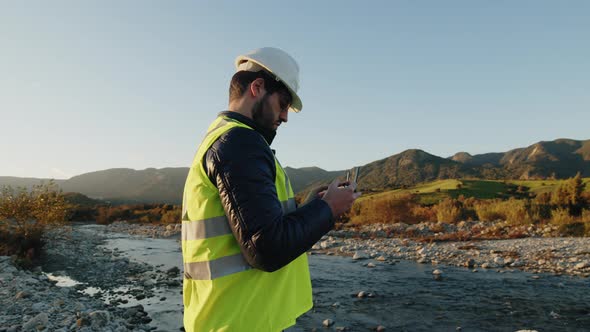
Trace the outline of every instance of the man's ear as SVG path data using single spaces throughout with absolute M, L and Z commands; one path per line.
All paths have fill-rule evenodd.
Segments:
M 250 95 L 253 97 L 257 97 L 265 94 L 265 90 L 264 79 L 262 78 L 256 78 L 250 85 Z

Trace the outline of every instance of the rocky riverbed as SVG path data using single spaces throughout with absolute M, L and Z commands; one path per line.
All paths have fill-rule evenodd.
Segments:
M 44 249 L 43 268 L 37 267 L 32 270 L 24 270 L 15 266 L 10 257 L 0 257 L 0 313 L 0 332 L 17 331 L 153 331 L 155 326 L 150 326 L 151 319 L 145 309 L 137 300 L 156 296 L 155 289 L 172 288 L 180 290 L 181 281 L 179 268 L 162 271 L 158 267 L 132 261 L 122 256 L 120 251 L 102 248 L 105 238 L 93 233 L 88 233 L 74 227 L 54 230 L 47 234 L 48 241 Z
M 108 232 L 123 233 L 147 237 L 158 238 L 163 238 L 172 237 L 180 235 L 181 231 L 181 224 L 168 224 L 164 225 L 160 224 L 143 224 L 129 223 L 125 221 L 117 221 L 108 225 L 106 229 Z
M 452 330 L 458 329 L 489 331 L 549 327 L 567 331 L 578 331 L 590 321 L 590 309 L 584 299 L 590 296 L 587 280 L 590 243 L 588 238 L 558 238 L 544 237 L 545 231 L 532 230 L 530 237 L 521 239 L 424 242 L 425 237 L 410 239 L 401 236 L 407 232 L 445 235 L 462 230 L 457 224 L 445 234 L 439 225 L 366 225 L 357 229 L 336 230 L 329 233 L 311 249 L 310 267 L 314 289 L 314 309 L 302 316 L 290 331 L 330 330 L 351 331 L 372 329 L 410 331 Z M 172 331 L 180 329 L 182 311 L 179 239 L 180 225 L 144 226 L 119 222 L 108 226 L 86 225 L 50 232 L 42 267 L 29 272 L 14 267 L 9 258 L 0 258 L 0 307 L 0 331 Z M 505 316 L 499 322 L 498 315 Z
M 471 268 L 474 273 L 481 269 L 494 269 L 500 272 L 510 271 L 516 269 L 536 273 L 564 274 L 585 277 L 590 277 L 590 238 L 564 238 L 556 237 L 557 227 L 552 225 L 536 226 L 511 226 L 502 222 L 489 223 L 473 221 L 454 224 L 422 223 L 414 225 L 399 223 L 384 225 L 369 225 L 352 229 L 333 230 L 314 246 L 311 252 L 317 254 L 348 256 L 354 259 L 370 259 L 366 266 L 373 268 L 375 264 L 392 263 L 402 260 L 416 261 L 420 263 L 437 265 L 441 264 Z M 143 226 L 119 221 L 108 226 L 106 230 L 151 237 L 174 237 L 180 234 L 180 225 L 151 225 Z M 499 237 L 512 235 L 517 234 L 522 238 L 485 240 L 493 235 Z M 472 240 L 462 241 L 447 241 L 451 236 L 464 237 Z

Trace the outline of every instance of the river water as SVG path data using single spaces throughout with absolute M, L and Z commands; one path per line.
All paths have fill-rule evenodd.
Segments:
M 403 261 L 392 265 L 375 262 L 376 268 L 365 268 L 366 261 L 354 261 L 347 257 L 311 255 L 309 259 L 314 295 L 314 309 L 298 319 L 297 325 L 287 331 L 334 330 L 339 327 L 347 327 L 349 331 L 369 331 L 380 325 L 391 331 L 516 331 L 522 329 L 542 331 L 590 331 L 590 279 L 565 276 L 539 275 L 538 279 L 529 273 L 519 271 L 502 273 L 491 270 L 481 270 L 475 273 L 468 269 L 440 265 L 435 266 Z M 176 266 L 183 270 L 178 239 L 146 239 L 123 234 L 108 233 L 108 239 L 105 246 L 110 249 L 118 248 L 131 259 L 157 266 L 163 270 Z M 182 301 L 179 289 L 164 289 L 156 292 L 156 296 L 138 301 L 130 301 L 127 305 L 142 304 L 153 319 L 152 325 L 156 326 L 158 331 L 178 331 L 182 325 Z M 443 271 L 443 280 L 435 280 L 432 273 L 435 268 Z M 335 322 L 331 328 L 325 330 L 321 324 L 327 318 Z M 359 298 L 355 295 L 360 291 L 374 293 L 374 297 Z M 97 230 L 94 226 L 84 226 L 90 231 Z

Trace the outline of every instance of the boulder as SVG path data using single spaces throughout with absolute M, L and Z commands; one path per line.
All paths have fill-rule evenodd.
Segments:
M 368 254 L 364 251 L 356 251 L 354 254 L 352 259 L 355 260 L 367 259 L 369 257 Z
M 34 330 L 32 331 L 42 330 L 46 327 L 49 321 L 49 317 L 48 317 L 47 313 L 39 313 L 39 314 L 32 318 L 23 325 L 23 331 L 29 331 Z
M 99 310 L 101 311 L 96 311 L 92 312 L 88 315 L 91 323 L 92 328 L 98 328 L 107 326 L 111 321 L 111 314 L 107 311 Z

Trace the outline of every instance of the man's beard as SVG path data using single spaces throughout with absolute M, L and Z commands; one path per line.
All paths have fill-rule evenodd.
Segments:
M 269 101 L 268 100 L 269 94 L 267 93 L 260 101 L 256 102 L 253 106 L 252 114 L 254 122 L 259 126 L 268 130 L 276 131 L 275 126 L 277 120 L 275 120 L 275 116 Z

